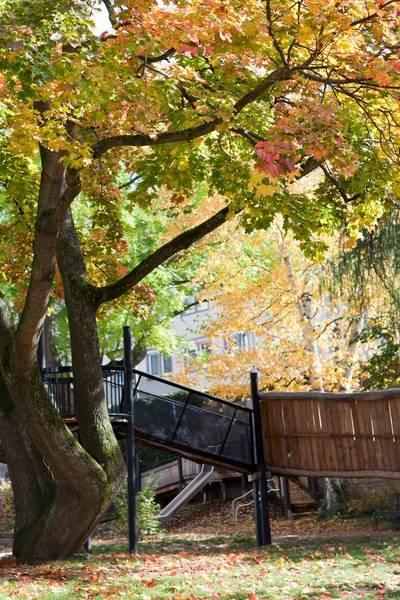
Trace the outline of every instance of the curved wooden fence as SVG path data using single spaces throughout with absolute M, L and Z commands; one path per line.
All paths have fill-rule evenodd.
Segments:
M 260 398 L 265 455 L 267 464 L 273 472 L 289 475 L 327 477 L 380 477 L 400 479 L 400 389 L 393 390 L 347 394 L 343 393 L 261 393 Z

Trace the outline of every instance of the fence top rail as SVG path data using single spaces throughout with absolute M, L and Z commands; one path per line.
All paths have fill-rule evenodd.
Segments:
M 315 391 L 305 392 L 264 392 L 259 394 L 261 401 L 288 400 L 314 400 L 332 402 L 338 401 L 351 403 L 358 402 L 367 402 L 381 400 L 393 400 L 400 399 L 400 389 L 389 389 L 387 390 L 383 390 L 367 392 L 352 392 L 348 393 L 344 392 L 335 393 L 331 392 L 319 392 Z
M 153 380 L 160 383 L 168 385 L 180 390 L 195 394 L 214 401 L 215 402 L 229 406 L 235 409 L 252 414 L 254 409 L 219 398 L 205 392 L 197 390 L 181 384 L 135 369 L 131 371 L 138 376 Z M 59 367 L 52 367 L 43 369 L 43 374 L 51 374 L 58 373 L 73 372 L 72 366 L 63 366 Z M 102 369 L 103 373 L 108 371 L 111 375 L 114 372 L 125 372 L 125 366 L 103 366 Z

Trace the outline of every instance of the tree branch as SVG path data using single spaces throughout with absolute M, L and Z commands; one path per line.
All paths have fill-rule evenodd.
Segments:
M 96 143 L 93 147 L 93 157 L 98 158 L 106 151 L 113 148 L 123 146 L 152 146 L 185 141 L 189 141 L 208 134 L 215 130 L 217 126 L 223 122 L 223 118 L 215 118 L 211 121 L 195 127 L 171 132 L 163 132 L 159 134 L 150 135 L 142 134 L 131 135 L 127 134 L 103 139 Z M 291 77 L 291 69 L 287 67 L 283 67 L 272 72 L 265 78 L 253 89 L 237 101 L 233 108 L 233 112 L 235 116 L 247 106 L 258 98 L 276 83 L 287 80 Z
M 350 24 L 350 27 L 354 27 L 358 25 L 367 23 L 376 18 L 380 18 L 378 14 L 376 12 L 354 21 Z M 399 3 L 400 0 L 388 0 L 388 1 L 384 3 L 380 6 L 380 10 L 382 10 L 393 4 Z
M 270 0 L 266 0 L 266 12 L 267 28 L 269 36 L 272 38 L 273 45 L 280 57 L 283 64 L 288 66 L 288 63 L 282 48 L 276 38 L 275 33 L 273 29 L 272 22 L 272 17 L 271 4 Z
M 175 143 L 185 141 L 190 141 L 214 131 L 217 126 L 223 122 L 222 118 L 217 118 L 212 121 L 199 126 L 173 132 L 163 132 L 159 134 L 149 135 L 143 134 L 129 135 L 123 135 L 105 138 L 97 143 L 93 146 L 93 157 L 98 158 L 106 151 L 113 148 L 123 146 L 131 146 L 135 147 L 160 145 L 170 143 Z
M 159 248 L 153 253 L 146 258 L 121 279 L 114 283 L 102 288 L 96 288 L 92 285 L 92 291 L 96 295 L 98 306 L 106 302 L 114 300 L 130 290 L 152 271 L 164 262 L 179 252 L 189 247 L 195 242 L 214 230 L 227 221 L 230 210 L 230 207 L 226 207 L 202 223 L 180 234 Z

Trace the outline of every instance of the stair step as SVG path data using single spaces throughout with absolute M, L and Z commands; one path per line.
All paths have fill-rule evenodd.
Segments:
M 291 508 L 292 512 L 297 514 L 299 513 L 310 512 L 315 512 L 316 508 L 315 503 L 311 502 L 307 503 L 292 504 Z

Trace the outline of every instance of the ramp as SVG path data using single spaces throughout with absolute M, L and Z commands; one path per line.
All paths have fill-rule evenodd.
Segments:
M 250 473 L 256 470 L 253 452 L 253 411 L 245 406 L 232 403 L 203 392 L 134 369 L 134 427 L 135 443 L 162 449 L 170 453 L 187 458 L 195 462 L 204 463 L 245 473 Z M 125 438 L 127 421 L 129 416 L 125 399 L 125 370 L 123 366 L 103 367 L 103 383 L 109 414 L 118 437 Z M 51 398 L 61 415 L 67 420 L 75 423 L 74 388 L 72 367 L 67 367 L 43 369 L 44 381 Z
M 203 488 L 214 476 L 214 467 L 210 467 L 207 465 L 203 464 L 200 472 L 167 506 L 162 509 L 158 515 L 158 518 L 161 524 L 165 524 L 167 522 Z

